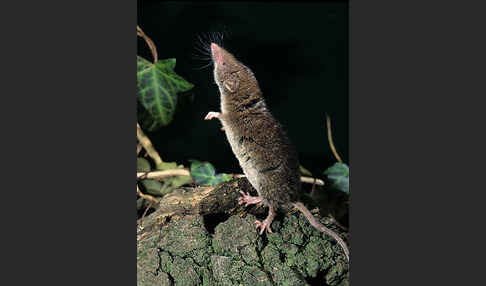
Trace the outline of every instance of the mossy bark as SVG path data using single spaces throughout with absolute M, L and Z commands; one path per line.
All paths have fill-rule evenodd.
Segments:
M 254 221 L 265 217 L 267 211 L 262 207 L 253 207 L 241 208 L 237 203 L 238 191 L 255 192 L 246 179 L 242 178 L 210 188 L 188 188 L 180 189 L 162 199 L 157 211 L 146 218 L 137 236 L 138 245 L 137 272 L 139 286 L 158 285 L 317 285 L 349 285 L 348 264 L 340 247 L 332 238 L 314 229 L 301 214 L 297 212 L 277 217 L 272 226 L 273 233 L 266 233 L 260 236 L 255 229 Z M 213 229 L 207 219 L 216 213 L 221 215 L 220 221 Z M 340 233 L 322 219 L 322 223 Z

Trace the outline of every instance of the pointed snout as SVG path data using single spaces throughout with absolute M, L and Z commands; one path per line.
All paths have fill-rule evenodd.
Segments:
M 220 48 L 217 44 L 213 43 L 211 43 L 210 47 L 211 45 L 211 49 L 214 53 L 214 51 Z
M 210 43 L 212 44 L 210 45 L 212 53 L 213 61 L 217 63 L 222 63 L 223 59 L 223 57 L 221 49 L 217 44 L 213 43 Z

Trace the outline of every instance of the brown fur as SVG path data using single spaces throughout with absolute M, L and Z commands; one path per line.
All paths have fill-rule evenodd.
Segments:
M 221 114 L 220 119 L 231 147 L 249 181 L 254 187 L 267 205 L 273 207 L 277 210 L 282 209 L 287 210 L 293 207 L 288 203 L 298 201 L 301 188 L 299 169 L 299 164 L 296 151 L 282 127 L 267 109 L 256 79 L 250 69 L 246 67 L 225 50 L 220 48 L 223 63 L 215 62 L 215 80 L 220 88 L 221 98 Z
M 256 189 L 264 204 L 269 207 L 269 214 L 263 224 L 258 221 L 254 222 L 264 229 L 271 231 L 269 227 L 274 217 L 274 210 L 287 211 L 294 207 L 300 210 L 315 228 L 330 235 L 338 241 L 349 260 L 349 251 L 343 240 L 335 233 L 318 222 L 300 201 L 301 187 L 298 156 L 295 149 L 279 122 L 271 115 L 266 106 L 257 81 L 251 70 L 241 63 L 231 54 L 215 44 L 211 44 L 214 66 L 214 77 L 220 91 L 221 99 L 221 113 L 205 118 L 209 119 L 216 117 L 220 120 L 232 149 L 251 185 Z

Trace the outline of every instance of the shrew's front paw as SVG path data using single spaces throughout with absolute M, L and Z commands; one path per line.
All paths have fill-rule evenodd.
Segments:
M 205 116 L 204 120 L 210 120 L 214 118 L 219 118 L 220 114 L 219 112 L 207 112 L 209 113 Z

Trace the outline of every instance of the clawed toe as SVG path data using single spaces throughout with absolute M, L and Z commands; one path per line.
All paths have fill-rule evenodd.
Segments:
M 239 205 L 243 204 L 243 203 L 247 202 L 247 206 L 248 204 L 247 200 L 248 198 L 248 194 L 243 192 L 243 191 L 238 192 L 243 196 L 241 197 L 239 197 L 238 200 Z
M 270 224 L 265 220 L 262 222 L 258 221 L 260 220 L 255 220 L 255 222 L 257 230 L 257 232 L 260 227 L 260 231 L 259 234 L 262 235 L 265 230 L 266 229 L 268 233 L 273 233 L 273 232 L 270 227 Z

